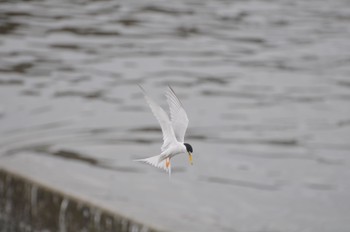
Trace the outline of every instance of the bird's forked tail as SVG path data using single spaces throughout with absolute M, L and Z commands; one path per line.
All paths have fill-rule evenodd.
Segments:
M 164 170 L 169 173 L 169 178 L 171 175 L 171 169 L 170 158 L 165 158 L 165 160 L 163 155 L 157 155 L 148 158 L 142 159 L 133 160 L 139 162 L 143 162 L 149 164 L 153 166 Z

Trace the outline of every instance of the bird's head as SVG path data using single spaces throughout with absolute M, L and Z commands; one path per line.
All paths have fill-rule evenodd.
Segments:
M 193 149 L 191 145 L 187 143 L 184 143 L 185 146 L 189 156 L 189 160 L 191 164 L 192 165 L 193 165 L 192 154 L 193 153 Z

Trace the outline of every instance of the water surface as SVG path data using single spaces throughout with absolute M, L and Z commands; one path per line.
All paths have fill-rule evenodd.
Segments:
M 349 177 L 350 131 L 350 6 L 348 1 L 288 1 L 284 0 L 262 1 L 217 1 L 211 0 L 171 1 L 60 1 L 45 0 L 41 1 L 1 1 L 0 9 L 0 157 L 5 157 L 28 153 L 59 160 L 62 167 L 78 163 L 92 169 L 102 169 L 129 180 L 128 184 L 114 183 L 125 189 L 125 194 L 132 194 L 144 200 L 131 200 L 128 205 L 137 207 L 152 206 L 152 198 L 167 182 L 167 175 L 144 165 L 133 163 L 132 159 L 160 154 L 161 132 L 137 85 L 142 84 L 150 95 L 166 107 L 163 94 L 169 84 L 174 88 L 187 111 L 190 119 L 187 141 L 194 146 L 194 167 L 189 166 L 185 156 L 174 159 L 173 184 L 183 195 L 169 191 L 167 196 L 160 195 L 157 199 L 162 202 L 166 201 L 165 208 L 152 211 L 151 216 L 170 217 L 169 222 L 164 222 L 171 230 L 218 231 L 349 231 L 350 195 Z M 77 167 L 76 172 L 89 176 L 87 169 Z M 148 200 L 143 199 L 142 195 L 150 195 Z M 112 197 L 115 192 L 106 190 Z

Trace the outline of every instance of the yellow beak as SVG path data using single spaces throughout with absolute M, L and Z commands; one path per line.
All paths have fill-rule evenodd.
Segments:
M 189 161 L 192 166 L 193 164 L 193 160 L 191 152 L 188 152 L 189 156 Z

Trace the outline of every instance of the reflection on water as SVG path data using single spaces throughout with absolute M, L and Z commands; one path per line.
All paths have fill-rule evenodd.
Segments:
M 198 210 L 196 218 L 207 218 L 216 230 L 259 230 L 293 231 L 293 227 L 276 213 L 285 198 L 293 205 L 284 216 L 302 214 L 311 219 L 289 218 L 291 223 L 301 230 L 314 231 L 344 231 L 350 229 L 345 219 L 350 207 L 337 207 L 349 201 L 350 186 L 346 183 L 349 178 L 350 130 L 350 52 L 350 6 L 347 1 L 339 0 L 322 2 L 316 1 L 230 1 L 200 0 L 167 2 L 163 1 L 55 1 L 0 1 L 0 157 L 12 156 L 24 151 L 45 154 L 72 162 L 81 162 L 92 167 L 113 170 L 119 173 L 145 178 L 155 172 L 148 167 L 133 163 L 131 159 L 153 155 L 159 152 L 161 136 L 159 127 L 147 107 L 137 86 L 141 83 L 158 101 L 163 99 L 163 92 L 168 84 L 175 89 L 188 112 L 190 123 L 187 139 L 194 145 L 197 163 L 193 174 L 182 159 L 175 164 L 179 180 L 185 187 L 189 182 L 185 175 L 193 175 L 196 183 L 212 187 L 220 186 L 223 192 L 243 191 L 243 200 L 258 203 L 256 207 L 272 217 L 256 219 L 252 214 L 244 220 L 229 210 L 221 211 L 219 202 L 209 202 L 210 213 Z M 308 206 L 309 194 L 321 205 L 326 201 L 325 208 Z M 268 199 L 258 197 L 261 191 L 269 189 L 275 196 Z M 237 194 L 233 200 L 242 201 Z M 220 194 L 213 192 L 218 201 Z M 249 227 L 254 221 L 257 227 Z M 332 214 L 339 219 L 330 219 Z M 316 226 L 326 222 L 327 226 Z

